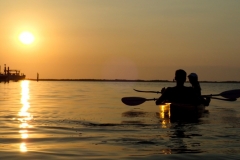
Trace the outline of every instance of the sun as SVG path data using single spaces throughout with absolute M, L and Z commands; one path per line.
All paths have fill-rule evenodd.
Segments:
M 19 40 L 24 44 L 28 45 L 33 43 L 35 38 L 34 39 L 34 35 L 31 33 L 27 31 L 22 32 L 19 36 Z

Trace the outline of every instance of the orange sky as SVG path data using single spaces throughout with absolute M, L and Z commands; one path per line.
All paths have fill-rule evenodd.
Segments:
M 187 73 L 194 72 L 198 73 L 200 80 L 214 80 L 218 81 L 227 80 L 240 80 L 240 65 L 239 61 L 240 57 L 240 8 L 240 1 L 224 1 L 214 0 L 210 1 L 206 0 L 197 1 L 187 0 L 172 0 L 166 1 L 162 0 L 133 0 L 129 1 L 119 0 L 50 0 L 15 0 L 13 1 L 0 1 L 0 58 L 1 72 L 3 72 L 4 63 L 12 69 L 19 69 L 26 74 L 27 78 L 36 78 L 37 71 L 40 75 L 40 78 L 76 78 L 83 79 L 87 78 L 102 79 L 155 79 L 172 80 L 176 69 L 185 69 Z M 18 35 L 23 31 L 28 31 L 33 33 L 35 37 L 34 43 L 30 45 L 24 45 L 18 39 Z

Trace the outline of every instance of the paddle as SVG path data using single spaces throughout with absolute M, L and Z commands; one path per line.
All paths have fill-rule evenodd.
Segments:
M 144 91 L 133 89 L 138 92 L 153 93 L 157 93 L 157 94 L 162 92 L 156 91 Z
M 155 98 L 151 99 L 147 99 L 142 97 L 124 97 L 121 99 L 123 103 L 130 106 L 134 106 L 139 105 L 147 101 L 158 100 Z M 223 98 L 211 97 L 211 98 L 220 100 L 229 101 L 235 101 L 238 99 L 234 98 L 224 99 Z
M 145 102 L 146 101 L 150 101 L 155 100 L 153 101 L 157 100 L 155 98 L 153 99 L 148 99 L 140 97 L 124 97 L 121 99 L 123 103 L 130 106 L 134 106 L 139 105 Z
M 211 97 L 211 99 L 215 99 L 227 101 L 236 101 L 238 99 L 236 98 L 227 98 L 225 99 L 223 98 Z
M 231 98 L 229 99 L 234 98 L 232 99 L 239 98 L 240 96 L 240 89 L 236 89 L 234 90 L 230 90 L 222 92 L 219 94 L 204 95 L 202 95 L 203 97 L 216 96 L 221 96 L 225 98 Z
M 205 97 L 220 96 L 224 97 L 225 98 L 235 99 L 240 97 L 240 89 L 233 89 L 235 90 L 230 90 L 222 92 L 218 94 L 203 95 L 201 96 Z M 144 91 L 133 89 L 138 92 L 153 93 L 160 93 L 162 92 L 154 91 Z

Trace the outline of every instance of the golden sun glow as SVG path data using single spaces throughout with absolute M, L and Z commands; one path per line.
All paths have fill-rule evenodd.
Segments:
M 24 44 L 28 45 L 33 43 L 35 38 L 34 39 L 34 35 L 31 33 L 27 31 L 22 32 L 19 36 L 19 40 Z

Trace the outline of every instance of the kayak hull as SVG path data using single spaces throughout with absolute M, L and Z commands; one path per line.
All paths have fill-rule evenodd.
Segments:
M 205 111 L 205 105 L 201 104 L 197 105 L 185 104 L 175 104 L 167 103 L 167 104 L 159 106 L 161 115 L 165 117 L 165 118 L 167 117 L 171 119 L 196 119 L 201 118 Z
M 197 105 L 183 104 L 171 104 L 170 107 L 170 115 L 171 113 L 170 117 L 175 117 L 192 118 L 200 118 L 203 114 L 205 110 L 205 106 L 202 104 Z

